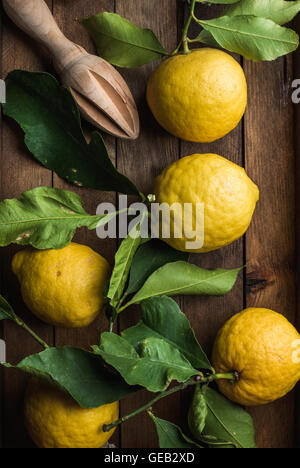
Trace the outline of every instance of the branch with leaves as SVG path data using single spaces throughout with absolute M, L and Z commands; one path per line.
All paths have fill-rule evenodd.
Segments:
M 55 348 L 49 347 L 33 332 L 18 319 L 10 305 L 1 296 L 0 301 L 0 320 L 9 319 L 25 329 L 46 349 L 40 353 L 29 356 L 16 365 L 1 363 L 7 368 L 14 368 L 26 373 L 46 380 L 66 392 L 83 408 L 93 408 L 119 400 L 143 388 L 156 394 L 146 404 L 108 426 L 104 425 L 103 430 L 107 432 L 143 412 L 147 412 L 154 422 L 161 448 L 215 447 L 250 448 L 255 447 L 253 422 L 249 414 L 241 407 L 232 403 L 208 385 L 220 379 L 235 380 L 239 378 L 238 373 L 216 374 L 199 343 L 187 318 L 173 299 L 163 296 L 150 298 L 142 303 L 142 321 L 135 326 L 123 331 L 122 336 L 111 333 L 102 333 L 99 345 L 92 346 L 92 352 L 69 346 Z M 186 436 L 178 426 L 154 416 L 152 409 L 158 401 L 191 386 L 196 388 L 189 415 L 190 436 Z M 171 382 L 177 382 L 178 386 L 170 387 Z
M 109 332 L 101 333 L 100 342 L 88 351 L 73 347 L 51 347 L 18 317 L 4 298 L 0 297 L 0 319 L 13 321 L 31 335 L 45 349 L 40 353 L 26 357 L 16 365 L 2 363 L 6 368 L 14 368 L 46 380 L 66 392 L 83 408 L 93 408 L 119 400 L 142 389 L 155 393 L 148 403 L 103 429 L 108 431 L 145 411 L 154 422 L 161 448 L 255 447 L 253 422 L 249 414 L 209 386 L 219 379 L 235 380 L 240 377 L 237 373 L 216 374 L 208 358 L 201 347 L 187 318 L 171 297 L 178 295 L 226 295 L 233 287 L 242 268 L 206 270 L 188 262 L 188 255 L 174 250 L 159 240 L 151 240 L 142 238 L 140 222 L 122 243 L 115 256 L 115 263 L 106 292 Z M 191 0 L 181 39 L 175 50 L 168 53 L 151 30 L 143 29 L 114 13 L 103 13 L 79 21 L 90 33 L 96 43 L 99 54 L 114 65 L 131 68 L 140 66 L 155 60 L 181 53 L 191 53 L 191 45 L 203 44 L 237 53 L 252 61 L 273 60 L 295 50 L 299 43 L 298 35 L 291 29 L 283 26 L 296 16 L 300 9 L 300 1 L 268 0 L 209 0 L 214 4 L 220 4 L 220 16 L 209 20 L 201 19 L 201 0 Z M 146 202 L 147 198 L 134 183 L 114 167 L 102 138 L 98 132 L 93 132 L 89 144 L 85 139 L 77 106 L 69 90 L 61 86 L 50 74 L 13 71 L 6 78 L 7 102 L 3 106 L 4 114 L 14 119 L 24 131 L 26 146 L 36 159 L 47 168 L 77 186 L 134 195 Z M 89 215 L 83 208 L 81 198 L 73 192 L 45 187 L 40 187 L 21 194 L 20 198 L 0 201 L 0 247 L 11 244 L 30 245 L 38 249 L 59 249 L 69 244 L 78 228 L 94 229 L 109 222 L 118 212 L 107 215 Z M 192 386 L 196 389 L 189 414 L 190 435 L 185 435 L 178 426 L 155 416 L 153 406 L 161 399 Z M 121 336 L 111 332 L 119 313 L 137 304 L 141 307 L 141 319 L 138 324 L 122 332 Z M 200 28 L 195 38 L 190 36 L 192 23 Z
M 219 0 L 209 1 L 210 4 L 221 4 L 220 13 L 218 17 L 208 20 L 201 19 L 195 12 L 196 5 L 206 2 L 197 0 L 190 0 L 189 15 L 183 30 L 182 38 L 174 52 L 167 52 L 153 32 L 147 29 L 143 29 L 114 13 L 103 13 L 84 19 L 78 20 L 88 31 L 96 43 L 98 54 L 114 65 L 122 67 L 132 68 L 140 66 L 166 56 L 173 55 L 182 52 L 190 53 L 190 44 L 203 44 L 213 47 L 218 47 L 241 55 L 247 59 L 255 61 L 269 61 L 290 53 L 296 50 L 299 44 L 299 35 L 292 29 L 282 26 L 291 21 L 300 11 L 300 1 L 270 0 Z M 190 25 L 194 22 L 199 25 L 199 34 L 192 39 L 189 35 Z M 201 16 L 201 4 L 198 11 Z
M 154 240 L 148 240 L 142 243 L 142 237 L 133 236 L 129 233 L 128 237 L 122 242 L 116 254 L 116 261 L 110 281 L 107 296 L 109 303 L 110 325 L 111 331 L 118 314 L 134 304 L 143 304 L 147 299 L 163 296 L 192 295 L 225 295 L 231 290 L 235 283 L 241 268 L 229 270 L 225 269 L 207 270 L 192 264 L 188 263 L 188 254 L 177 251 L 165 245 L 162 241 Z

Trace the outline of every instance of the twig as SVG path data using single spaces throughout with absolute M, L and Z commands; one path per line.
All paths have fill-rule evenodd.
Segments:
M 108 432 L 123 423 L 143 412 L 150 410 L 155 403 L 164 398 L 172 394 L 185 389 L 190 386 L 199 384 L 206 384 L 212 382 L 216 380 L 223 379 L 235 381 L 237 377 L 236 373 L 229 373 L 225 374 L 213 374 L 205 378 L 202 374 L 200 374 L 194 378 L 187 381 L 169 390 L 160 393 L 154 398 L 150 401 L 138 409 L 131 413 L 108 425 L 104 424 L 103 427 L 103 432 Z
M 183 50 L 185 54 L 191 53 L 188 44 L 189 43 L 188 36 L 188 32 L 191 22 L 194 17 L 194 13 L 195 7 L 197 0 L 192 0 L 188 3 L 192 6 L 190 6 L 190 11 L 189 16 L 185 25 L 183 31 L 182 37 L 177 47 L 173 52 L 171 55 L 175 55 L 179 52 L 182 45 L 183 45 Z
M 49 347 L 49 345 L 41 338 L 25 323 L 24 323 L 22 319 L 21 320 L 16 314 L 14 319 L 16 324 L 21 327 L 31 335 L 43 348 L 48 349 Z

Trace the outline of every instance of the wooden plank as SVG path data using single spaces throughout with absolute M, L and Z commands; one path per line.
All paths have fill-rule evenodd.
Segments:
M 170 136 L 160 128 L 153 118 L 145 101 L 145 90 L 147 81 L 150 74 L 157 65 L 157 63 L 137 69 L 127 70 L 123 72 L 134 93 L 140 112 L 142 130 L 140 138 L 134 142 L 118 142 L 117 161 L 119 170 L 134 179 L 142 190 L 147 194 L 152 192 L 154 178 L 166 167 L 172 162 L 178 158 L 178 140 Z M 154 31 L 168 50 L 175 48 L 177 37 L 177 13 L 174 0 L 146 0 L 139 2 L 132 0 L 123 1 L 116 0 L 116 12 L 137 24 L 143 27 L 149 27 Z M 128 448 L 135 447 L 140 448 L 157 447 L 157 440 L 153 424 L 145 413 L 122 425 L 122 448 Z M 180 407 L 179 396 L 175 395 L 164 402 L 155 406 L 155 413 L 161 417 L 175 422 L 179 422 Z M 123 415 L 128 414 L 152 398 L 147 392 L 141 392 L 133 397 L 125 399 L 121 406 Z M 121 330 L 135 324 L 139 320 L 140 314 L 137 309 L 131 309 L 120 317 Z
M 300 293 L 299 282 L 300 260 L 300 251 L 298 246 L 300 245 L 300 221 L 299 223 L 300 215 L 300 163 L 299 165 L 300 157 L 300 134 L 299 130 L 300 126 L 300 103 L 295 103 L 294 110 L 294 131 L 295 153 L 295 166 L 296 170 L 295 175 L 296 203 L 296 214 L 295 218 L 296 222 L 295 224 L 296 232 L 296 280 L 297 304 L 296 323 L 298 331 L 300 330 Z M 300 388 L 299 384 L 296 388 L 296 417 L 295 446 L 300 449 Z M 293 57 L 293 79 L 300 79 L 300 50 L 299 48 Z M 300 31 L 300 16 L 298 16 L 294 22 L 298 35 Z
M 114 2 L 110 0 L 101 3 L 101 7 L 95 5 L 95 2 L 82 0 L 70 5 L 69 1 L 58 1 L 54 0 L 54 15 L 59 25 L 70 40 L 76 41 L 91 52 L 95 52 L 94 47 L 91 42 L 87 33 L 82 26 L 73 22 L 72 19 L 77 17 L 86 16 L 104 11 L 112 11 Z M 56 329 L 56 344 L 63 344 L 72 343 L 78 345 L 90 346 L 88 344 L 95 344 L 99 339 L 99 328 L 103 329 L 107 328 L 107 321 L 105 317 L 101 317 L 98 322 L 93 324 L 90 328 L 75 330 L 70 329 L 68 330 Z M 115 194 L 109 194 L 94 190 L 79 188 L 67 183 L 54 174 L 54 186 L 76 192 L 83 198 L 86 210 L 91 214 L 95 214 L 98 204 L 104 201 L 115 203 Z M 95 249 L 104 256 L 112 263 L 115 247 L 115 242 L 110 240 L 100 240 L 97 236 L 95 231 L 90 231 L 83 229 L 76 234 L 75 242 L 86 244 Z M 115 140 L 107 135 L 103 135 L 107 144 L 111 158 L 115 160 Z M 83 123 L 87 136 L 91 128 L 84 121 Z
M 246 237 L 247 280 L 246 287 L 246 305 L 273 309 L 283 314 L 291 321 L 295 322 L 295 271 L 294 266 L 295 244 L 294 235 L 295 204 L 294 173 L 295 165 L 293 145 L 293 116 L 290 92 L 291 68 L 290 59 L 283 58 L 271 63 L 261 63 L 245 62 L 245 69 L 249 91 L 248 109 L 245 120 L 245 147 L 246 169 L 249 175 L 260 187 L 260 200 L 252 223 Z M 257 429 L 257 439 L 259 446 L 269 448 L 290 448 L 293 444 L 294 420 L 294 395 L 290 393 L 287 397 L 271 405 L 251 410 Z
M 3 448 L 3 417 L 4 406 L 3 383 L 3 370 L 4 369 L 0 368 L 0 448 Z M 2 42 L 0 45 L 0 78 L 2 79 L 4 78 L 3 74 L 2 65 Z M 0 114 L 0 136 L 1 134 L 0 143 L 0 156 L 2 151 L 2 119 L 3 121 L 2 115 L 2 111 Z M 0 36 L 2 39 L 3 25 L 3 14 L 0 14 Z M 0 327 L 0 339 L 3 339 L 3 325 L 1 322 Z M 2 271 L 0 268 L 0 289 L 2 289 Z M 1 174 L 0 177 L 1 179 Z
M 22 191 L 41 185 L 51 186 L 51 172 L 41 167 L 31 156 L 25 148 L 23 135 L 17 125 L 5 118 L 2 126 L 0 163 L 1 167 L 0 194 L 1 199 L 19 196 Z M 4 433 L 3 438 L 5 448 L 24 448 L 32 446 L 23 426 L 23 393 L 26 377 L 16 371 L 7 370 L 4 374 L 4 396 L 5 404 L 3 418 Z M 5 77 L 8 72 L 16 68 L 34 71 L 48 69 L 49 61 L 39 48 L 11 23 L 5 15 L 5 23 L 3 28 L 2 45 L 2 76 Z M 53 328 L 40 323 L 26 308 L 20 296 L 20 289 L 18 283 L 11 270 L 11 260 L 16 248 L 6 248 L 0 250 L 1 280 L 1 291 L 14 307 L 17 313 L 47 341 L 51 344 L 53 340 Z M 40 346 L 14 324 L 8 322 L 4 324 L 4 338 L 7 342 L 7 358 L 9 362 L 16 363 L 26 356 L 41 350 Z
M 198 338 L 209 354 L 216 332 L 228 317 L 242 309 L 244 305 L 269 307 L 285 314 L 291 321 L 295 320 L 294 220 L 295 216 L 294 185 L 293 117 L 290 96 L 290 81 L 292 77 L 292 62 L 290 58 L 270 63 L 256 64 L 246 61 L 245 68 L 249 90 L 249 102 L 243 130 L 243 124 L 225 138 L 210 145 L 199 145 L 181 142 L 165 133 L 155 122 L 145 102 L 145 87 L 149 75 L 156 64 L 123 72 L 134 92 L 141 112 L 142 128 L 141 138 L 136 142 L 117 142 L 117 161 L 119 169 L 135 180 L 146 193 L 151 193 L 154 176 L 179 157 L 196 152 L 216 152 L 239 164 L 243 164 L 243 146 L 245 149 L 245 165 L 249 176 L 261 187 L 261 199 L 246 238 L 214 253 L 193 256 L 193 262 L 206 268 L 225 267 L 230 268 L 247 263 L 247 274 L 245 284 L 241 275 L 235 289 L 224 298 L 183 298 L 180 303 L 195 329 Z M 178 1 L 180 8 L 176 10 L 173 0 L 146 0 L 142 2 L 103 0 L 99 6 L 92 0 L 74 2 L 54 0 L 54 13 L 61 27 L 70 38 L 93 51 L 93 47 L 86 32 L 71 19 L 103 11 L 113 11 L 115 2 L 117 12 L 140 25 L 154 29 L 166 47 L 171 50 L 175 46 L 177 31 L 176 22 L 184 2 Z M 1 130 L 0 177 L 0 199 L 17 196 L 24 190 L 40 185 L 51 185 L 51 173 L 37 164 L 24 148 L 22 133 L 15 124 L 6 119 Z M 295 396 L 291 395 L 271 405 L 251 410 L 257 430 L 257 442 L 260 447 L 293 447 Z M 33 446 L 25 432 L 22 421 L 22 400 L 25 378 L 17 372 L 6 371 L 4 381 L 5 407 L 0 419 L 4 424 L 3 439 L 5 448 L 24 448 Z M 48 58 L 5 18 L 2 49 L 2 76 L 12 69 L 51 70 Z M 15 248 L 0 249 L 1 261 L 1 291 L 15 307 L 17 312 L 49 343 L 54 343 L 53 329 L 36 320 L 25 307 L 20 297 L 18 284 L 11 272 L 10 263 Z M 148 417 L 144 414 L 124 424 L 121 431 L 122 447 L 157 447 L 154 428 Z M 92 326 L 79 331 L 58 329 L 54 339 L 57 345 L 70 344 L 86 347 L 98 341 L 99 333 L 107 328 L 106 318 L 102 317 Z M 4 327 L 4 335 L 8 343 L 8 361 L 15 362 L 40 349 L 28 336 L 8 322 Z M 181 400 L 178 394 L 154 407 L 158 416 L 184 425 L 191 394 L 187 391 Z M 101 201 L 115 201 L 115 195 L 74 188 L 55 176 L 54 186 L 76 191 L 83 197 L 86 209 L 93 214 Z M 100 252 L 112 262 L 116 244 L 112 240 L 100 241 L 93 232 L 81 230 L 75 240 L 89 245 Z M 123 416 L 150 399 L 150 395 L 144 392 L 122 401 L 121 409 Z M 139 318 L 138 309 L 131 309 L 120 317 L 121 330 L 135 324 Z M 115 139 L 105 136 L 111 156 L 115 159 Z M 211 17 L 218 7 L 201 5 L 201 12 Z M 296 68 L 299 77 L 300 65 L 298 53 Z M 119 435 L 112 440 L 118 445 Z
M 86 17 L 104 11 L 114 11 L 114 0 L 108 0 L 102 1 L 100 5 L 91 0 L 82 0 L 71 3 L 67 0 L 54 0 L 54 6 L 53 7 L 54 15 L 60 27 L 68 38 L 84 47 L 91 53 L 96 53 L 95 48 L 85 29 L 80 25 L 74 22 L 74 18 Z M 83 329 L 56 329 L 55 336 L 55 342 L 57 346 L 70 344 L 88 349 L 90 346 L 99 342 L 100 333 L 108 330 L 108 322 L 104 313 L 90 326 Z M 54 186 L 60 188 L 71 190 L 78 193 L 83 199 L 85 208 L 90 214 L 95 214 L 98 204 L 105 201 L 106 202 L 116 203 L 116 195 L 113 193 L 105 193 L 95 190 L 81 189 L 65 182 L 56 175 L 54 175 Z M 106 240 L 100 240 L 97 236 L 95 231 L 89 231 L 86 229 L 81 229 L 74 238 L 74 241 L 83 244 L 88 245 L 107 259 L 112 266 L 116 245 L 116 241 L 110 239 Z M 103 134 L 111 159 L 115 162 L 115 139 L 107 135 Z M 96 130 L 84 122 L 83 123 L 84 130 L 88 138 L 90 130 Z M 110 442 L 119 445 L 119 431 L 117 431 Z
M 225 322 L 230 317 L 243 309 L 243 275 L 240 273 L 237 283 L 231 292 L 224 297 L 200 297 L 195 296 L 182 298 L 183 310 L 188 317 L 195 331 L 197 338 L 209 356 L 210 356 L 213 343 L 218 331 Z M 227 158 L 236 164 L 243 165 L 243 123 L 241 122 L 237 128 L 223 139 L 207 144 L 198 144 L 186 142 L 181 142 L 181 157 L 197 153 L 215 153 Z M 191 256 L 191 261 L 199 266 L 210 269 L 219 268 L 234 268 L 244 265 L 243 250 L 243 238 L 221 249 L 207 254 L 196 254 Z M 199 5 L 196 11 L 199 17 L 203 18 L 216 17 L 220 10 L 220 6 L 215 6 Z M 191 395 L 189 391 L 183 396 L 182 407 L 182 419 L 186 415 L 191 399 Z M 191 30 L 190 37 L 195 37 L 200 32 L 196 24 Z M 235 56 L 238 61 L 239 57 Z

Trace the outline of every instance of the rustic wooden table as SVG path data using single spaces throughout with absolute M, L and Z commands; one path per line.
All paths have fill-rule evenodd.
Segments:
M 243 122 L 226 138 L 211 144 L 194 144 L 180 141 L 164 132 L 155 122 L 145 103 L 145 86 L 153 65 L 123 72 L 133 91 L 140 110 L 142 129 L 140 138 L 135 142 L 125 142 L 105 136 L 109 151 L 119 170 L 136 180 L 145 193 L 150 193 L 153 180 L 162 169 L 180 157 L 197 152 L 216 152 L 245 167 L 249 175 L 260 187 L 261 197 L 251 225 L 245 237 L 232 245 L 210 254 L 195 255 L 192 261 L 206 268 L 224 267 L 229 268 L 247 264 L 244 276 L 240 275 L 237 286 L 226 297 L 216 298 L 187 297 L 180 300 L 181 305 L 196 330 L 198 338 L 208 353 L 218 329 L 229 317 L 247 306 L 261 306 L 275 309 L 296 323 L 295 221 L 296 217 L 295 190 L 295 156 L 298 144 L 294 131 L 294 114 L 291 98 L 291 84 L 298 61 L 294 55 L 269 63 L 243 62 L 249 89 L 248 109 Z M 77 17 L 83 17 L 103 11 L 114 11 L 142 26 L 152 28 L 168 49 L 175 47 L 184 17 L 184 3 L 180 0 L 47 0 L 59 25 L 69 38 L 93 51 L 93 46 L 85 30 L 73 20 Z M 41 185 L 72 189 L 82 195 L 88 212 L 93 213 L 101 201 L 115 201 L 116 195 L 71 187 L 54 174 L 40 166 L 25 149 L 22 134 L 17 125 L 5 118 L 1 126 L 0 173 L 0 199 L 19 196 L 22 191 Z M 97 342 L 101 330 L 108 325 L 104 316 L 89 328 L 76 331 L 54 328 L 42 324 L 27 311 L 22 301 L 18 284 L 12 273 L 10 263 L 16 247 L 0 249 L 1 292 L 12 304 L 21 316 L 49 343 L 59 345 L 69 344 L 87 347 Z M 296 391 L 274 404 L 251 410 L 257 431 L 257 442 L 260 447 L 290 448 L 296 444 Z M 1 78 L 14 69 L 53 72 L 49 58 L 30 40 L 12 24 L 1 10 L 2 33 L 1 46 Z M 22 402 L 25 380 L 22 374 L 9 370 L 3 374 L 0 428 L 3 448 L 20 448 L 33 447 L 24 430 L 22 419 Z M 157 447 L 157 439 L 151 422 L 147 416 L 141 415 L 123 426 L 114 437 L 114 443 L 124 448 Z M 41 351 L 36 343 L 13 324 L 4 323 L 2 329 L 7 345 L 7 360 L 16 363 L 28 354 Z M 190 394 L 176 395 L 157 405 L 156 413 L 161 417 L 184 425 Z M 75 240 L 89 245 L 103 254 L 112 262 L 116 246 L 114 240 L 100 241 L 93 231 L 81 230 Z M 121 413 L 126 414 L 149 399 L 145 391 L 121 402 Z M 136 323 L 139 314 L 133 310 L 123 315 L 118 326 L 122 329 Z M 202 6 L 208 17 L 214 14 L 216 6 Z

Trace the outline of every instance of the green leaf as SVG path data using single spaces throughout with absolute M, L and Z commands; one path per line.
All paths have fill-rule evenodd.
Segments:
M 251 416 L 241 407 L 231 402 L 221 394 L 208 387 L 204 387 L 202 390 L 206 401 L 208 411 L 204 431 L 204 435 L 213 436 L 220 440 L 233 443 L 236 448 L 256 448 L 255 439 L 255 432 L 253 422 Z
M 197 440 L 202 443 L 205 444 L 211 448 L 236 448 L 236 445 L 231 442 L 227 442 L 216 438 L 217 437 L 212 436 L 204 435 L 203 434 L 198 436 Z
M 114 13 L 103 13 L 84 19 L 78 20 L 90 33 L 96 44 L 99 55 L 114 65 L 121 67 L 132 68 L 140 66 L 158 59 L 163 56 L 168 54 L 160 43 L 157 38 L 151 30 L 142 28 Z
M 159 268 L 168 263 L 176 262 L 180 260 L 184 261 L 188 261 L 189 255 L 190 254 L 178 251 L 170 247 L 165 243 L 157 239 L 153 239 L 148 242 L 140 246 L 133 259 L 130 272 L 130 276 L 128 288 L 126 292 L 126 295 L 132 294 L 140 289 L 150 275 Z
M 203 448 L 183 434 L 182 430 L 176 425 L 170 422 L 156 417 L 150 412 L 148 414 L 150 415 L 155 425 L 157 432 L 159 440 L 159 448 L 181 448 L 185 449 L 192 448 Z
M 12 308 L 8 302 L 0 295 L 0 321 L 6 319 L 15 321 L 16 320 L 16 316 Z
M 220 47 L 220 45 L 214 38 L 210 32 L 203 29 L 197 39 L 200 42 L 211 47 L 215 47 L 216 48 Z
M 234 4 L 239 2 L 241 0 L 203 0 L 205 1 L 201 2 L 202 3 L 219 4 Z
M 65 346 L 67 347 L 50 348 L 38 354 L 27 357 L 15 366 L 8 364 L 3 364 L 4 367 L 14 368 L 43 379 L 69 393 L 78 403 L 81 407 L 88 408 L 93 408 L 119 400 L 138 389 L 131 388 L 117 375 L 112 374 L 104 368 L 99 358 L 93 354 L 78 348 Z
M 107 296 L 110 300 L 110 304 L 113 308 L 117 306 L 122 296 L 130 270 L 132 260 L 136 252 L 142 241 L 141 234 L 141 223 L 138 223 L 130 232 L 126 238 L 122 242 L 116 254 L 115 259 L 115 265 L 110 281 L 109 289 Z
M 280 25 L 290 22 L 300 11 L 300 1 L 270 0 L 241 0 L 234 5 L 227 7 L 224 11 L 222 16 L 229 16 L 252 15 L 257 17 L 261 17 L 269 19 Z
M 142 308 L 142 321 L 135 326 L 122 332 L 122 336 L 133 346 L 137 349 L 139 344 L 149 338 L 154 337 L 162 339 L 179 350 L 182 355 L 197 369 L 207 369 L 211 370 L 211 365 L 208 359 L 197 340 L 189 322 L 185 314 L 181 312 L 180 308 L 174 300 L 165 296 L 160 297 L 154 297 L 143 302 L 141 306 Z
M 165 390 L 173 379 L 179 382 L 184 382 L 194 375 L 199 374 L 178 350 L 163 340 L 151 337 L 140 344 L 139 355 L 130 343 L 118 335 L 111 333 L 102 333 L 101 338 L 100 346 L 93 348 L 96 353 L 100 355 L 104 360 L 118 371 L 129 385 L 139 385 L 144 387 L 151 392 L 159 392 Z
M 88 145 L 82 131 L 79 111 L 76 103 L 68 89 L 60 85 L 54 77 L 45 73 L 36 73 L 16 70 L 8 74 L 6 82 L 7 103 L 3 105 L 4 114 L 16 120 L 25 133 L 25 143 L 31 153 L 47 168 L 54 171 L 60 176 L 76 185 L 107 191 L 117 191 L 122 193 L 140 195 L 139 191 L 132 181 L 117 171 L 109 158 L 105 145 L 101 136 L 98 132 L 93 132 L 91 141 Z
M 168 296 L 181 295 L 224 295 L 231 290 L 236 281 L 240 268 L 232 270 L 216 269 L 218 270 L 206 270 L 183 261 L 171 263 L 165 265 L 153 273 L 147 280 L 143 286 L 126 306 L 136 303 L 139 303 L 151 297 L 164 295 Z
M 208 415 L 208 410 L 205 397 L 200 385 L 197 385 L 195 389 L 193 400 L 188 415 L 188 421 L 191 432 L 196 439 L 199 440 L 199 438 L 202 434 L 206 423 L 207 413 Z
M 23 245 L 31 245 L 39 249 L 59 249 L 69 244 L 72 239 L 77 228 L 84 226 L 91 230 L 96 228 L 99 224 L 105 224 L 118 213 L 106 215 L 90 215 L 86 213 L 82 207 L 82 200 L 78 195 L 72 192 L 63 190 L 45 187 L 37 187 L 37 188 L 24 192 L 19 199 L 8 199 L 0 202 L 0 246 L 6 246 L 12 243 Z
M 230 51 L 242 55 L 246 58 L 256 61 L 270 61 L 287 54 L 296 50 L 299 44 L 299 38 L 296 32 L 290 29 L 280 26 L 268 19 L 251 16 L 222 16 L 222 17 L 210 20 L 198 20 L 199 24 L 207 31 L 211 34 L 221 47 Z M 197 38 L 201 42 L 201 33 Z

